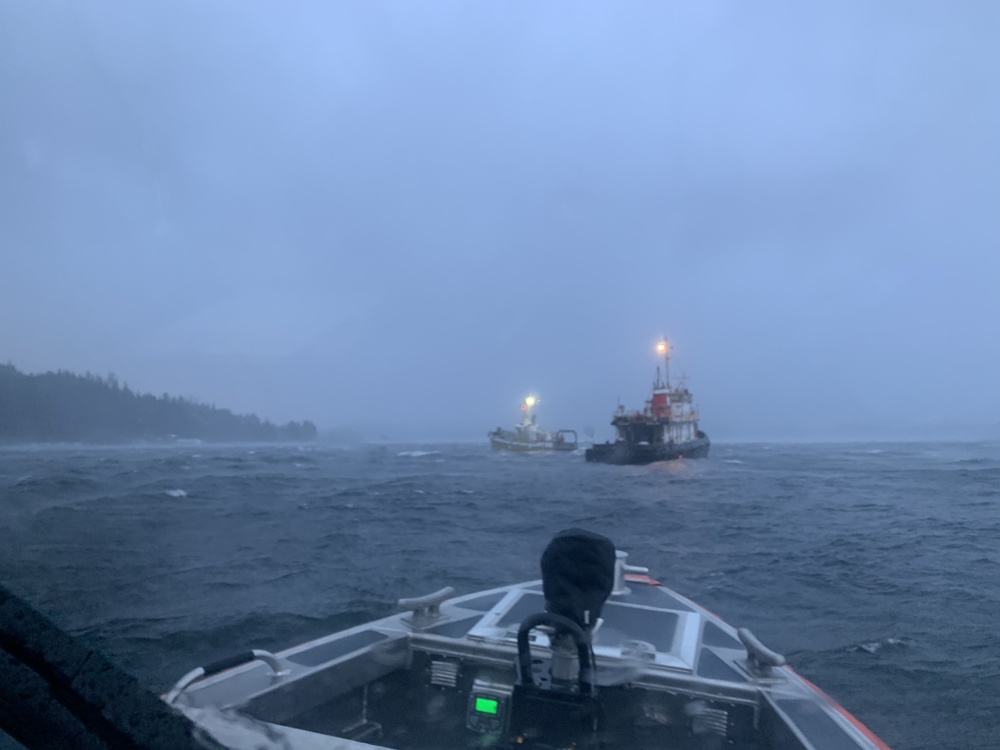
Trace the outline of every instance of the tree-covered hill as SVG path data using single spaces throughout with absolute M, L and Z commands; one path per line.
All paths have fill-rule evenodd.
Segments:
M 9 364 L 0 366 L 0 442 L 115 442 L 132 440 L 197 439 L 212 441 L 254 441 L 309 440 L 316 438 L 316 427 L 311 421 L 293 422 L 279 426 L 252 415 L 237 415 L 228 410 L 197 403 L 183 398 L 136 393 L 112 376 L 80 375 L 64 371 L 35 374 L 24 374 Z

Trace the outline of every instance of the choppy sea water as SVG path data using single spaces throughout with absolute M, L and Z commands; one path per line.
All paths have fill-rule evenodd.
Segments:
M 1000 443 L 819 445 L 715 445 L 710 458 L 639 467 L 590 466 L 578 455 L 504 455 L 479 445 L 373 446 L 343 449 L 332 446 L 21 447 L 0 450 L 0 579 L 68 630 L 104 651 L 155 691 L 162 692 L 193 666 L 252 647 L 275 650 L 394 611 L 395 600 L 452 585 L 462 593 L 539 576 L 538 557 L 553 532 L 579 525 L 606 534 L 659 579 L 785 654 L 797 670 L 837 699 L 895 749 L 995 750 L 1000 742 Z

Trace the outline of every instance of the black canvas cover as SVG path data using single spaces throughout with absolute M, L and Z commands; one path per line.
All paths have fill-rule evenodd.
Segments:
M 582 529 L 575 528 L 562 531 L 555 535 L 541 556 L 541 570 L 543 581 L 543 591 L 548 612 L 568 617 L 587 631 L 594 626 L 612 590 L 614 582 L 615 546 L 611 540 L 599 534 Z

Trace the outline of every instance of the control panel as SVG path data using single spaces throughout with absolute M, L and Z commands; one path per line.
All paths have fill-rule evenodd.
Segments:
M 513 690 L 513 686 L 492 682 L 477 678 L 473 682 L 468 705 L 466 727 L 472 731 L 483 734 L 500 734 L 506 731 L 510 710 L 510 701 Z

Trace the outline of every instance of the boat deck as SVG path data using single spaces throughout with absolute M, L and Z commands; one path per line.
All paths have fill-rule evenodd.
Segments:
M 539 581 L 446 600 L 431 611 L 400 614 L 307 643 L 277 654 L 285 673 L 277 677 L 261 662 L 244 665 L 192 685 L 179 703 L 190 716 L 207 707 L 236 709 L 244 719 L 251 717 L 273 732 L 294 734 L 290 747 L 326 748 L 375 746 L 411 750 L 448 747 L 496 747 L 509 728 L 511 696 L 518 679 L 516 637 L 521 621 L 545 608 Z M 596 682 L 600 697 L 602 746 L 613 748 L 674 748 L 692 750 L 791 748 L 795 750 L 851 750 L 880 747 L 839 706 L 785 666 L 763 667 L 754 661 L 737 631 L 701 607 L 644 576 L 627 579 L 627 590 L 610 598 L 593 633 Z M 548 634 L 539 628 L 530 635 L 536 685 L 546 688 L 551 657 Z M 479 699 L 496 708 L 492 717 L 475 714 Z

